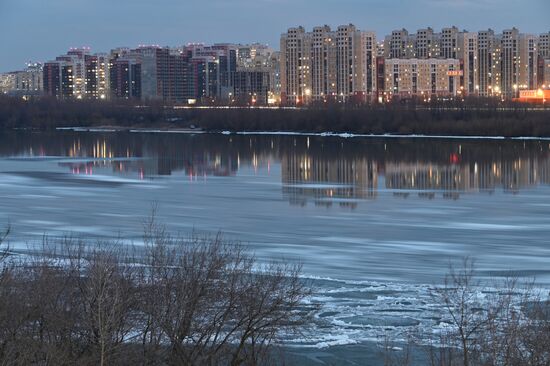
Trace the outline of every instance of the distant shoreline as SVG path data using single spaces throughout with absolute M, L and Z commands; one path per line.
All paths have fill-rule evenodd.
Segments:
M 258 135 L 263 136 L 267 135 L 282 136 L 304 136 L 327 137 L 350 138 L 385 138 L 432 139 L 491 140 L 533 140 L 550 141 L 550 137 L 543 137 L 521 136 L 514 137 L 500 136 L 471 136 L 449 135 L 433 135 L 411 134 L 406 135 L 390 134 L 366 134 L 346 133 L 324 132 L 305 132 L 283 131 L 207 131 L 199 129 L 180 129 L 176 128 L 170 129 L 148 128 L 136 128 L 107 126 L 105 127 L 99 126 L 97 127 L 59 127 L 55 129 L 58 131 L 90 132 L 120 132 L 139 133 L 194 134 L 211 134 L 234 135 Z
M 527 104 L 501 102 L 493 99 L 476 99 L 425 104 L 418 101 L 396 102 L 385 104 L 311 106 L 307 108 L 293 109 L 237 108 L 230 109 L 214 107 L 185 109 L 160 104 L 136 105 L 128 101 L 124 103 L 89 101 L 61 101 L 49 99 L 41 99 L 26 101 L 0 96 L 0 130 L 27 129 L 33 130 L 78 129 L 84 131 L 125 131 L 147 133 L 214 133 L 296 135 L 349 137 L 426 138 L 464 138 L 475 139 L 534 138 L 541 139 L 550 138 L 550 106 L 537 107 Z

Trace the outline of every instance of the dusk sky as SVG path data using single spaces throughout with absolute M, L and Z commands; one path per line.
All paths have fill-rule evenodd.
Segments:
M 411 31 L 428 26 L 438 30 L 442 27 L 452 25 L 472 31 L 491 28 L 497 31 L 514 26 L 527 33 L 540 33 L 550 31 L 550 0 L 263 0 L 206 0 L 202 1 L 170 0 L 0 0 L 0 42 L 2 49 L 0 60 L 0 72 L 22 69 L 26 61 L 46 61 L 64 52 L 70 47 L 90 46 L 93 52 L 108 51 L 112 48 L 122 46 L 134 47 L 140 44 L 155 44 L 173 46 L 194 42 L 224 42 L 241 43 L 262 42 L 278 48 L 280 34 L 292 26 L 302 25 L 309 29 L 315 25 L 327 24 L 334 27 L 340 24 L 353 23 L 361 29 L 376 31 L 379 39 L 393 30 L 404 27 Z

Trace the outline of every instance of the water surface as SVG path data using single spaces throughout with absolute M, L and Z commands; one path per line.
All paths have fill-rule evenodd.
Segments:
M 159 220 L 174 232 L 223 232 L 228 238 L 241 240 L 263 260 L 284 258 L 303 262 L 305 275 L 316 280 L 316 298 L 325 308 L 317 317 L 326 326 L 314 339 L 294 341 L 315 348 L 372 340 L 388 329 L 398 330 L 419 326 L 437 326 L 431 311 L 438 308 L 427 294 L 430 286 L 441 281 L 450 263 L 472 255 L 482 275 L 503 275 L 509 271 L 550 284 L 550 145 L 548 141 L 349 138 L 311 136 L 115 133 L 61 131 L 54 133 L 4 133 L 0 135 L 0 223 L 10 223 L 13 231 L 9 241 L 14 249 L 22 249 L 41 240 L 42 235 L 61 236 L 70 233 L 91 239 L 121 237 L 140 245 L 143 221 L 156 203 Z

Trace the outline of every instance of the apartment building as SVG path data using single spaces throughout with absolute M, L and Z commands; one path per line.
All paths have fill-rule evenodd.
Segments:
M 416 57 L 415 44 L 415 36 L 409 34 L 408 30 L 404 29 L 396 30 L 392 31 L 391 35 L 386 36 L 384 42 L 384 58 L 412 58 Z
M 375 33 L 358 30 L 353 24 L 339 26 L 335 32 L 327 25 L 314 28 L 312 32 L 306 32 L 303 27 L 291 28 L 281 38 L 281 92 L 282 100 L 288 104 L 298 104 L 319 101 L 337 100 L 342 102 L 353 101 L 361 102 L 373 97 L 376 91 L 376 65 L 377 45 Z
M 487 30 L 478 32 L 478 94 L 481 96 L 488 97 L 496 95 L 497 92 L 500 92 L 501 74 L 501 40 L 491 28 Z
M 311 92 L 312 84 L 310 60 L 311 54 L 311 44 L 312 38 L 310 33 L 307 33 L 303 27 L 289 28 L 287 33 L 282 35 L 280 43 L 281 59 L 281 99 L 283 103 L 292 104 L 298 104 L 302 103 L 311 96 Z
M 390 99 L 394 97 L 407 98 L 414 96 L 424 97 L 426 99 L 434 97 L 453 97 L 461 94 L 460 85 L 460 61 L 457 59 L 396 59 L 391 59 L 385 60 L 385 78 L 384 82 L 385 88 L 384 92 L 386 99 Z
M 89 99 L 108 99 L 110 92 L 110 84 L 109 80 L 110 76 L 109 67 L 109 56 L 104 53 L 91 55 L 85 55 L 85 96 Z

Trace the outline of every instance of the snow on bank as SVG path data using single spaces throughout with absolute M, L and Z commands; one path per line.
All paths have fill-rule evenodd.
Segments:
M 415 134 L 400 135 L 394 134 L 361 134 L 345 132 L 344 133 L 328 132 L 306 132 L 284 131 L 230 131 L 226 130 L 213 132 L 198 129 L 194 130 L 178 129 L 129 129 L 97 128 L 75 127 L 58 127 L 57 130 L 68 130 L 78 132 L 121 132 L 125 131 L 133 133 L 168 133 L 191 134 L 208 134 L 237 135 L 265 135 L 288 136 L 313 136 L 328 137 L 351 138 L 408 138 L 431 139 L 470 139 L 493 140 L 535 140 L 550 141 L 550 137 L 520 136 L 515 137 L 495 136 L 472 136 L 450 135 L 437 135 Z

